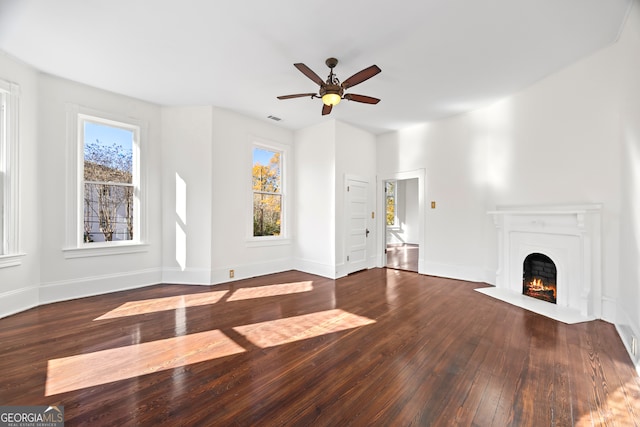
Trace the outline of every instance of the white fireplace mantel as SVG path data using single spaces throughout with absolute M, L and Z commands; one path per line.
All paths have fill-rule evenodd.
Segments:
M 519 301 L 537 307 L 550 304 L 552 311 L 572 311 L 585 320 L 602 317 L 601 272 L 601 215 L 602 205 L 598 204 L 576 205 L 501 207 L 487 213 L 493 216 L 498 233 L 498 269 L 496 275 L 496 292 L 508 295 L 512 294 Z M 541 253 L 552 259 L 557 269 L 557 299 L 556 304 L 539 301 L 522 295 L 523 261 L 530 253 Z

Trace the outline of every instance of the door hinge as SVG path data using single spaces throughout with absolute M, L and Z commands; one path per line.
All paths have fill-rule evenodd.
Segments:
M 347 255 L 347 261 L 351 260 L 350 259 L 349 255 L 348 257 Z
M 350 186 L 347 186 L 347 192 L 350 192 Z

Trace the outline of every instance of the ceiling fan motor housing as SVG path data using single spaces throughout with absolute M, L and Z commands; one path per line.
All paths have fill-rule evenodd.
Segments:
M 331 84 L 327 84 L 322 87 L 321 87 L 319 91 L 320 97 L 321 97 L 326 94 L 332 94 L 332 93 L 340 95 L 342 98 L 344 90 L 340 85 Z

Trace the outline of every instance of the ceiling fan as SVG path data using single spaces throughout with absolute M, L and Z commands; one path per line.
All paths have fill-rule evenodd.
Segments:
M 382 71 L 377 65 L 373 65 L 358 72 L 341 83 L 336 76 L 333 71 L 338 62 L 337 58 L 329 58 L 324 62 L 330 69 L 330 74 L 325 82 L 313 71 L 303 63 L 295 63 L 294 66 L 310 79 L 320 86 L 319 93 L 306 93 L 278 96 L 277 98 L 282 100 L 287 99 L 303 97 L 321 98 L 323 102 L 322 115 L 326 115 L 330 113 L 333 107 L 339 103 L 342 99 L 369 104 L 377 104 L 381 99 L 368 96 L 348 93 L 344 94 L 345 90 L 365 81 Z

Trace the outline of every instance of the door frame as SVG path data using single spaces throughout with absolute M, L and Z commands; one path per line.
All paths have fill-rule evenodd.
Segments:
M 418 270 L 418 274 L 426 274 L 424 256 L 425 252 L 426 204 L 426 169 L 422 168 L 417 170 L 379 175 L 377 178 L 377 217 L 381 219 L 377 223 L 377 251 L 377 267 L 382 268 L 386 266 L 386 230 L 385 181 L 399 181 L 411 179 L 418 179 L 418 225 L 419 247 Z

